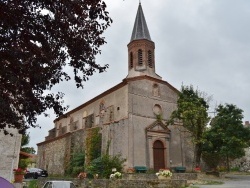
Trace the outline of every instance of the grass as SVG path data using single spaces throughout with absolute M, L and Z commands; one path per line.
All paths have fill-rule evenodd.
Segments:
M 199 180 L 194 182 L 193 182 L 187 187 L 190 188 L 199 188 L 199 185 L 220 185 L 225 183 L 221 181 L 211 180 Z
M 37 188 L 38 187 L 37 182 L 37 180 L 31 180 L 30 182 L 29 180 L 28 187 L 29 188 Z
M 223 184 L 223 182 L 219 181 L 212 180 L 208 180 L 202 185 L 219 185 Z

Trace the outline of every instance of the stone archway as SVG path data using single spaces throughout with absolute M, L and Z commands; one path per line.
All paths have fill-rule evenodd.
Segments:
M 164 155 L 165 149 L 164 145 L 161 140 L 156 140 L 153 145 L 153 154 L 154 166 L 154 170 L 159 171 L 159 169 L 164 169 L 165 167 L 165 159 Z

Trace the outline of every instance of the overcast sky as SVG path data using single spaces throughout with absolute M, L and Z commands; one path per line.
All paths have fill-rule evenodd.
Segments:
M 143 10 L 147 23 L 151 37 L 155 44 L 156 73 L 176 88 L 180 89 L 182 84 L 187 85 L 192 85 L 213 98 L 209 105 L 213 108 L 219 104 L 223 104 L 227 103 L 234 104 L 244 111 L 244 121 L 250 120 L 250 13 L 250 0 L 244 0 L 141 0 Z M 106 31 L 104 35 L 108 43 L 101 48 L 102 54 L 97 57 L 97 63 L 102 64 L 109 64 L 110 68 L 106 72 L 101 74 L 97 73 L 85 84 L 84 89 L 76 89 L 75 85 L 73 81 L 64 83 L 54 88 L 55 92 L 59 90 L 65 92 L 65 104 L 70 105 L 69 111 L 84 103 L 108 89 L 121 82 L 127 75 L 127 44 L 129 43 L 139 3 L 139 1 L 133 0 L 105 0 L 109 13 L 113 20 L 113 24 Z M 31 129 L 27 131 L 30 132 L 31 140 L 29 145 L 33 147 L 37 150 L 36 144 L 45 140 L 49 130 L 54 127 L 53 121 L 56 117 L 51 110 L 50 117 L 39 116 L 38 123 L 42 128 Z

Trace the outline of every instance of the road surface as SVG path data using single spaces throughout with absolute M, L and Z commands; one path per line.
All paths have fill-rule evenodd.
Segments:
M 195 185 L 192 187 L 207 188 L 250 188 L 250 175 L 227 175 L 226 177 L 227 179 L 225 180 L 223 179 L 224 184 L 218 185 Z M 215 181 L 219 181 L 221 180 L 217 180 Z

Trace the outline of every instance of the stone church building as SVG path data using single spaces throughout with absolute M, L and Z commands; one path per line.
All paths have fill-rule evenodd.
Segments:
M 184 166 L 188 169 L 191 169 L 193 158 L 193 150 L 184 132 L 180 131 L 181 125 L 166 125 L 166 121 L 177 106 L 178 90 L 166 81 L 163 80 L 155 71 L 155 44 L 151 38 L 143 12 L 141 4 L 139 4 L 131 39 L 128 45 L 128 75 L 118 84 L 85 103 L 54 120 L 54 128 L 50 130 L 44 142 L 38 143 L 38 157 L 37 166 L 46 169 L 51 174 L 63 174 L 67 163 L 70 159 L 71 153 L 80 150 L 84 150 L 88 159 L 87 151 L 89 132 L 94 129 L 98 128 L 98 132 L 101 136 L 101 144 L 100 146 L 102 154 L 107 151 L 109 155 L 120 155 L 126 159 L 124 169 L 136 166 L 144 166 L 150 169 L 158 170 L 161 168 L 168 168 L 176 166 Z

